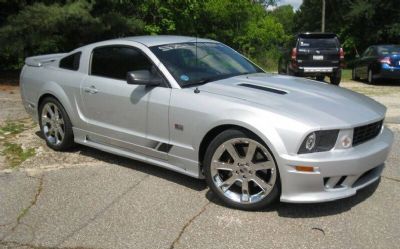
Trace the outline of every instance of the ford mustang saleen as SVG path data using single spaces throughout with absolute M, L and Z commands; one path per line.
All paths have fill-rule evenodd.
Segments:
M 368 97 L 345 89 L 311 80 L 278 75 L 268 74 L 230 47 L 212 40 L 177 36 L 142 36 L 111 40 L 88 45 L 65 54 L 52 54 L 27 58 L 21 74 L 21 92 L 25 108 L 40 125 L 41 131 L 49 147 L 55 150 L 65 150 L 77 143 L 163 167 L 197 178 L 205 178 L 211 190 L 229 206 L 247 210 L 253 210 L 263 208 L 278 198 L 284 202 L 306 203 L 329 201 L 354 195 L 356 191 L 378 180 L 393 141 L 393 133 L 383 126 L 386 108 Z

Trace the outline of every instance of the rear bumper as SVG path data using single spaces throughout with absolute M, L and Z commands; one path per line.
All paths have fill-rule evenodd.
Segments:
M 335 70 L 334 69 L 333 67 L 302 67 L 304 68 L 300 68 L 301 71 L 302 69 L 304 73 L 331 73 Z
M 393 134 L 389 129 L 384 128 L 379 136 L 369 141 L 349 149 L 339 150 L 334 150 L 326 152 L 298 155 L 286 155 L 280 156 L 278 160 L 282 183 L 281 202 L 304 203 L 326 202 L 351 196 L 355 194 L 357 190 L 362 188 L 378 180 L 384 167 L 384 163 L 388 156 L 393 140 Z M 300 165 L 316 167 L 314 172 L 304 172 L 296 171 L 295 166 Z
M 387 79 L 400 79 L 400 68 L 396 67 L 393 67 L 387 66 L 387 69 L 386 67 L 381 69 L 379 74 L 375 76 L 378 78 Z
M 297 74 L 298 74 L 306 76 L 328 75 L 331 75 L 339 70 L 340 68 L 336 66 L 328 67 L 303 67 L 299 66 L 301 67 L 295 68 L 292 70 Z
M 34 103 L 33 103 L 23 100 L 23 105 L 27 113 L 32 117 L 34 121 L 38 122 L 38 116 L 37 109 Z

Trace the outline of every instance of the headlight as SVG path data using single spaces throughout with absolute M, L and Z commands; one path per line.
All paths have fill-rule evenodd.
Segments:
M 339 130 L 327 130 L 325 131 L 316 131 L 311 133 L 306 137 L 301 146 L 298 152 L 298 154 L 303 154 L 308 153 L 319 152 L 328 151 L 332 149 L 335 145 L 338 136 Z

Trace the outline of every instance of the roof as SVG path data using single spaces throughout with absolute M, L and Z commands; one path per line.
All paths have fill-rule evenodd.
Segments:
M 333 38 L 338 36 L 334 33 L 330 33 L 314 32 L 304 32 L 306 33 L 301 33 L 297 35 L 297 37 L 302 38 Z
M 216 41 L 208 39 L 200 38 L 185 36 L 162 35 L 161 35 L 152 35 L 148 36 L 136 36 L 121 38 L 119 39 L 138 42 L 148 47 L 162 45 L 175 43 L 196 42 L 208 42 L 216 42 Z

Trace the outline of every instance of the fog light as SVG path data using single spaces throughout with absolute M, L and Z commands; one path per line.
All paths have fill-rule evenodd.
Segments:
M 352 144 L 352 140 L 348 135 L 347 137 L 346 135 L 341 138 L 341 143 L 344 149 L 345 148 L 349 148 Z
M 308 172 L 314 172 L 314 167 L 310 166 L 295 166 L 295 168 L 297 171 Z
M 308 151 L 312 151 L 314 149 L 316 142 L 316 135 L 314 132 L 312 133 L 306 138 L 305 147 Z

